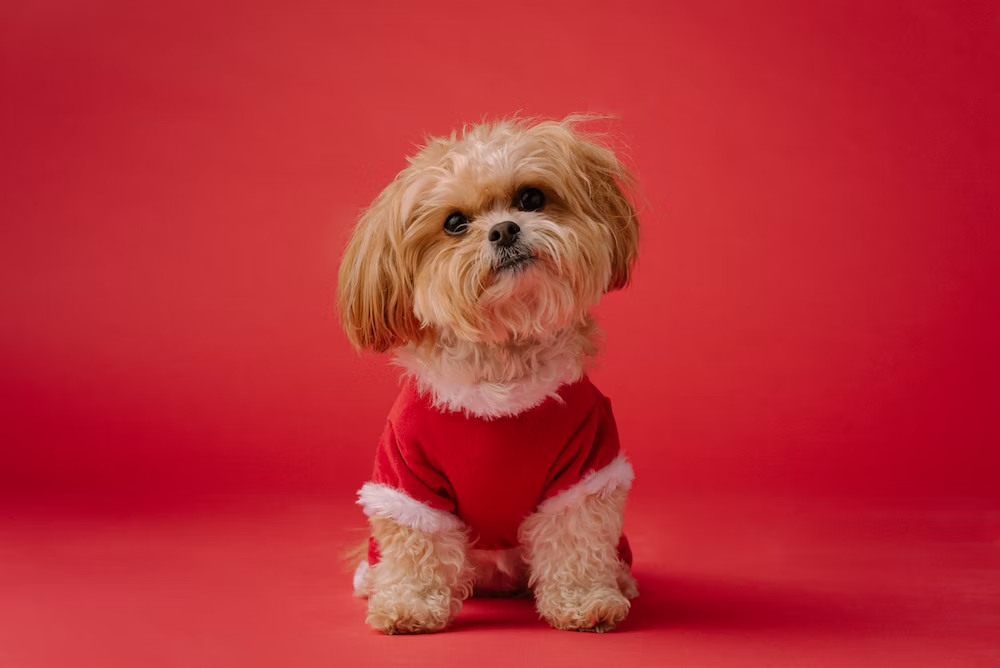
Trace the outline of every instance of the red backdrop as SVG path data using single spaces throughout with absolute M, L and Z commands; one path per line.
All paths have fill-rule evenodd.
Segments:
M 995 505 L 999 486 L 998 353 L 998 14 L 989 3 L 828 1 L 547 3 L 213 2 L 108 2 L 31 2 L 2 9 L 2 183 L 0 266 L 0 498 L 18 508 L 127 510 L 151 504 L 180 507 L 222 494 L 269 499 L 308 493 L 350 510 L 351 494 L 369 472 L 373 445 L 394 395 L 396 373 L 380 358 L 359 358 L 341 335 L 332 307 L 338 254 L 359 211 L 386 185 L 424 134 L 445 133 L 467 121 L 516 112 L 557 118 L 577 110 L 611 114 L 645 194 L 640 265 L 632 288 L 608 297 L 598 310 L 608 341 L 595 381 L 613 399 L 624 442 L 637 468 L 636 515 L 670 513 L 659 499 L 775 497 L 796 505 L 829 498 L 916 508 Z

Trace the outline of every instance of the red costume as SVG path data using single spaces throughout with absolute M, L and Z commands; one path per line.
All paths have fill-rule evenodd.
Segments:
M 557 391 L 558 398 L 549 397 L 539 405 L 514 416 L 486 419 L 435 408 L 430 397 L 419 393 L 415 379 L 407 378 L 391 411 L 377 450 L 372 481 L 364 485 L 358 495 L 366 514 L 387 517 L 405 525 L 428 532 L 467 526 L 473 547 L 481 549 L 507 549 L 518 545 L 518 527 L 527 516 L 537 511 L 558 511 L 591 494 L 631 485 L 632 467 L 622 456 L 610 402 L 586 377 Z M 623 535 L 619 548 L 622 559 L 631 564 L 631 555 Z M 379 554 L 374 540 L 369 541 L 369 563 L 376 564 Z

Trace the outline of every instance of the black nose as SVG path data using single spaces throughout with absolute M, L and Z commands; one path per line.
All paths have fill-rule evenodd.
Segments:
M 489 241 L 495 245 L 501 247 L 508 247 L 514 244 L 517 239 L 520 229 L 518 225 L 510 220 L 493 225 L 490 229 L 488 236 Z

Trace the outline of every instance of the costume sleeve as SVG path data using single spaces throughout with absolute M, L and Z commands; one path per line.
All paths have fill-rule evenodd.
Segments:
M 609 400 L 601 394 L 593 410 L 589 413 L 560 456 L 548 479 L 540 508 L 547 507 L 551 509 L 569 504 L 582 496 L 623 485 L 630 486 L 633 475 L 631 466 L 621 453 L 617 428 Z
M 386 425 L 377 449 L 372 481 L 365 484 L 359 492 L 359 503 L 367 515 L 389 518 L 399 523 L 422 531 L 431 532 L 460 527 L 462 522 L 453 514 L 456 508 L 453 489 L 442 473 L 434 468 L 427 459 L 416 435 L 411 433 L 401 435 L 391 420 Z
M 544 493 L 544 499 L 537 508 L 537 512 L 554 514 L 575 506 L 591 495 L 605 493 L 623 487 L 628 490 L 634 477 L 632 466 L 621 453 L 617 429 L 609 400 L 601 395 L 596 408 L 582 425 L 561 457 L 556 469 Z M 631 566 L 633 558 L 629 543 L 624 534 L 620 537 L 617 549 L 619 558 L 622 562 Z

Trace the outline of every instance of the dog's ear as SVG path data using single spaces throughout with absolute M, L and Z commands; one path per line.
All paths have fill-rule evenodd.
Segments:
M 401 247 L 405 229 L 405 215 L 403 197 L 405 190 L 405 179 L 401 176 L 386 188 L 363 215 L 354 230 L 341 261 L 338 286 L 338 303 L 343 326 L 349 339 L 357 348 L 381 352 L 403 345 L 416 337 L 419 326 L 413 313 L 413 274 L 404 264 Z
M 632 269 L 638 254 L 639 228 L 638 215 L 630 195 L 636 191 L 634 178 L 612 151 L 585 138 L 581 138 L 574 144 L 574 152 L 583 173 L 589 182 L 591 203 L 598 219 L 604 222 L 607 228 L 612 268 L 610 280 L 606 290 L 610 292 L 625 287 L 631 280 Z

